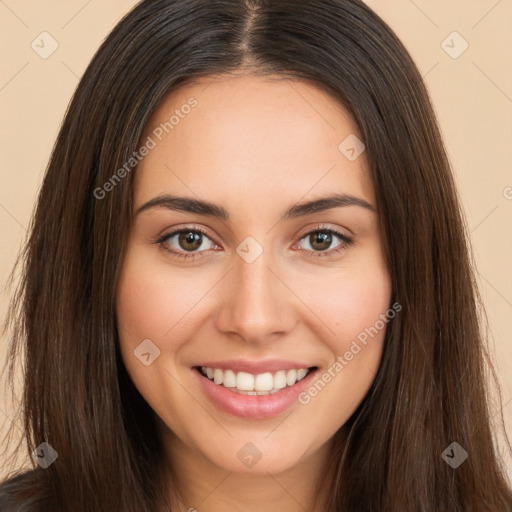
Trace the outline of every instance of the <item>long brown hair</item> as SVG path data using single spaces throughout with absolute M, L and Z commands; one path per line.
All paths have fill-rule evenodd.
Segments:
M 496 378 L 485 347 L 485 318 L 476 286 L 466 230 L 449 165 L 425 85 L 409 54 L 388 26 L 360 0 L 144 0 L 122 19 L 102 44 L 79 83 L 58 136 L 40 192 L 27 243 L 21 258 L 22 279 L 10 309 L 12 343 L 8 373 L 13 380 L 15 363 L 23 358 L 22 408 L 28 453 L 45 440 L 58 452 L 58 460 L 46 469 L 38 468 L 9 480 L 2 488 L 12 501 L 25 504 L 27 511 L 126 512 L 157 510 L 165 500 L 160 478 L 161 448 L 154 414 L 130 381 L 119 354 L 114 294 L 131 219 L 133 170 L 100 199 L 95 192 L 137 151 L 143 131 L 153 111 L 168 92 L 199 77 L 245 69 L 253 73 L 300 79 L 327 91 L 350 111 L 363 137 L 375 188 L 384 244 L 392 277 L 393 297 L 403 308 L 388 328 L 382 362 L 368 395 L 337 435 L 329 511 L 449 512 L 512 510 L 512 496 L 494 443 L 487 385 L 488 372 Z M 441 456 L 454 441 L 468 453 L 467 459 L 454 469 Z

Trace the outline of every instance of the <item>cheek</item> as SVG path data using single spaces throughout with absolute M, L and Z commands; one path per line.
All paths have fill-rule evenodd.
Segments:
M 159 338 L 164 331 L 171 328 L 176 304 L 172 294 L 166 292 L 165 282 L 155 280 L 144 270 L 135 265 L 127 264 L 124 270 L 124 275 L 120 280 L 117 297 L 117 312 L 119 328 L 128 332 L 131 337 L 138 338 Z
M 306 405 L 306 410 L 310 411 L 309 406 L 318 410 L 333 411 L 323 428 L 330 432 L 335 430 L 345 423 L 366 396 L 376 376 L 381 360 L 387 326 L 394 313 L 389 315 L 391 296 L 391 283 L 389 275 L 384 267 L 373 266 L 374 271 L 356 272 L 353 268 L 338 280 L 326 281 L 321 293 L 317 288 L 315 294 L 310 295 L 311 309 L 315 310 L 329 328 L 329 332 L 323 340 L 330 347 L 331 359 L 305 392 L 299 398 L 300 403 Z
M 176 404 L 180 403 L 179 389 L 173 385 L 174 381 L 169 375 L 175 372 L 174 356 L 182 343 L 179 331 L 185 323 L 180 321 L 199 299 L 202 291 L 195 288 L 187 289 L 184 282 L 175 276 L 170 276 L 162 270 L 162 263 L 146 257 L 143 251 L 132 245 L 127 252 L 118 284 L 116 302 L 117 321 L 120 343 L 120 348 L 124 364 L 135 386 L 155 412 L 165 411 L 168 406 L 166 400 Z M 144 340 L 144 352 L 150 353 L 149 364 L 144 364 L 139 347 Z M 145 340 L 150 340 L 153 344 L 148 344 Z
M 329 338 L 335 339 L 338 346 L 336 352 L 344 351 L 347 343 L 376 324 L 389 308 L 391 299 L 391 284 L 389 275 L 386 268 L 374 265 L 364 269 L 349 268 L 346 272 L 341 272 L 334 278 L 318 279 L 308 287 L 306 296 L 311 309 L 317 312 L 319 317 L 329 329 Z
M 163 383 L 167 382 L 169 377 L 165 370 L 174 371 L 173 357 L 182 343 L 181 338 L 175 334 L 184 324 L 180 321 L 192 307 L 190 303 L 197 302 L 198 289 L 187 289 L 181 281 L 175 277 L 171 277 L 140 251 L 132 246 L 125 257 L 117 291 L 116 311 L 121 353 L 126 368 L 137 388 L 154 409 L 158 408 L 159 394 L 154 391 L 162 388 Z M 142 354 L 150 352 L 149 366 L 145 366 Z
M 354 338 L 372 326 L 378 321 L 381 314 L 385 314 L 390 305 L 391 291 L 387 280 L 381 275 L 364 275 L 359 279 L 355 276 L 349 280 L 344 281 L 340 290 L 331 292 L 332 299 L 329 303 L 329 312 L 335 331 L 341 339 Z
M 148 338 L 157 340 L 161 342 L 168 338 L 168 334 L 175 328 L 200 301 L 211 286 L 210 279 L 203 279 L 197 274 L 192 280 L 189 273 L 169 272 L 162 263 L 145 257 L 136 249 L 128 252 L 127 257 L 124 263 L 117 291 L 117 315 L 120 332 L 125 331 L 132 338 L 140 339 Z
M 391 307 L 392 286 L 389 273 L 383 259 L 373 256 L 359 259 L 357 263 L 348 264 L 337 273 L 335 279 L 331 274 L 324 279 L 318 276 L 314 282 L 305 283 L 308 289 L 308 305 L 329 329 L 324 331 L 323 342 L 328 346 L 331 357 L 322 373 L 304 396 L 304 403 L 314 400 L 319 408 L 330 409 L 335 402 L 338 412 L 332 416 L 332 428 L 344 423 L 361 402 L 373 383 L 380 365 L 386 331 L 390 318 L 386 315 Z M 329 389 L 324 393 L 323 388 Z

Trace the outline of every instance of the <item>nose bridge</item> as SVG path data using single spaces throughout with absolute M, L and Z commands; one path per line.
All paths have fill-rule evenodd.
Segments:
M 270 253 L 263 251 L 263 253 L 251 263 L 236 255 L 234 259 L 234 266 L 229 283 L 226 287 L 217 315 L 217 327 L 224 332 L 235 332 L 248 341 L 260 342 L 266 340 L 270 335 L 289 331 L 293 325 L 293 315 L 290 297 L 285 288 L 271 269 Z

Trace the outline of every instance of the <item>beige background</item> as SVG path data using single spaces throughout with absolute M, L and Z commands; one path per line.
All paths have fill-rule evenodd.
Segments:
M 368 4 L 389 23 L 413 55 L 429 87 L 454 168 L 474 247 L 482 293 L 487 308 L 493 339 L 491 345 L 503 392 L 503 407 L 508 433 L 512 436 L 512 155 L 512 33 L 509 28 L 512 20 L 512 0 L 367 0 Z M 0 26 L 2 57 L 0 65 L 1 153 L 0 176 L 0 315 L 4 318 L 9 294 L 3 288 L 25 234 L 36 196 L 50 152 L 67 105 L 80 77 L 100 43 L 115 24 L 136 2 L 129 0 L 102 2 L 95 0 L 49 0 L 42 2 L 23 0 L 0 0 Z M 0 396 L 0 430 L 13 422 L 20 424 L 11 405 Z M 40 52 L 51 49 L 52 40 L 41 32 L 48 32 L 59 46 L 46 60 L 33 50 L 31 43 Z M 4 361 L 7 340 L 0 338 L 0 363 Z M 507 459 L 509 473 L 512 480 L 512 461 Z M 1 447 L 0 458 L 7 457 Z

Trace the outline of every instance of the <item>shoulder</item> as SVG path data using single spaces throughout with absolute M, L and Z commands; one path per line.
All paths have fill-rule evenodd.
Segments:
M 40 472 L 36 470 L 29 470 L 10 477 L 6 480 L 0 482 L 0 512 L 38 512 L 39 509 L 37 497 L 40 479 Z

